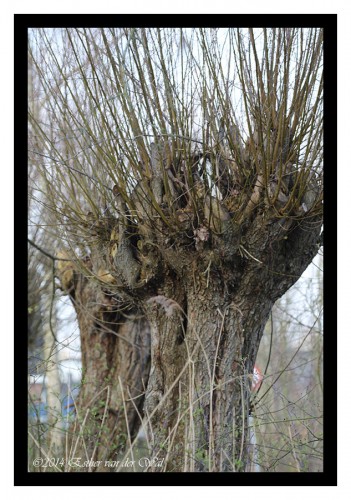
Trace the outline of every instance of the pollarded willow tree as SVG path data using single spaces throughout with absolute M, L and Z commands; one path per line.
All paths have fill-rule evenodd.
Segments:
M 60 30 L 37 29 L 30 32 L 29 57 L 35 70 L 38 99 L 46 102 L 39 118 L 29 116 L 34 135 L 29 147 L 30 161 L 39 171 L 45 188 L 35 200 L 55 215 L 56 225 L 49 230 L 57 238 L 57 274 L 62 289 L 69 295 L 77 313 L 81 337 L 83 377 L 71 447 L 76 454 L 93 461 L 115 459 L 128 450 L 133 454 L 133 441 L 143 424 L 151 457 L 157 457 L 166 471 L 239 471 L 245 468 L 250 379 L 263 330 L 272 306 L 301 275 L 321 246 L 322 204 L 322 29 L 249 29 L 78 29 Z M 90 463 L 90 471 L 106 470 L 103 464 Z

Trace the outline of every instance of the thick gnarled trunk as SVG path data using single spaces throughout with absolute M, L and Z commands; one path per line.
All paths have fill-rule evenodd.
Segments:
M 165 471 L 243 471 L 246 465 L 250 386 L 250 380 L 264 327 L 273 304 L 299 278 L 318 250 L 321 216 L 319 197 L 315 194 L 306 216 L 301 215 L 300 199 L 291 195 L 292 205 L 283 209 L 265 193 L 262 175 L 257 175 L 254 184 L 242 190 L 241 199 L 235 189 L 224 197 L 214 196 L 197 173 L 193 174 L 193 186 L 185 187 L 188 180 L 183 170 L 177 173 L 183 178 L 178 183 L 186 188 L 175 204 L 165 195 L 172 185 L 177 193 L 177 187 L 162 178 L 162 158 L 157 156 L 151 162 L 153 173 L 151 180 L 145 178 L 137 184 L 129 198 L 116 184 L 113 189 L 117 217 L 110 216 L 104 225 L 89 219 L 89 232 L 94 226 L 98 244 L 92 247 L 90 258 L 73 266 L 61 265 L 61 281 L 65 289 L 69 290 L 77 312 L 81 335 L 83 359 L 83 384 L 79 399 L 79 427 L 82 451 L 92 460 L 109 459 L 130 448 L 144 416 L 150 457 L 157 460 L 157 471 L 161 462 Z M 300 185 L 297 177 L 295 189 Z
M 124 295 L 106 290 L 102 282 L 90 279 L 80 272 L 61 267 L 68 275 L 62 281 L 69 290 L 77 312 L 81 335 L 83 362 L 83 382 L 78 404 L 78 419 L 79 441 L 73 431 L 72 448 L 88 459 L 102 464 L 90 466 L 86 470 L 106 470 L 103 460 L 116 460 L 130 448 L 144 417 L 150 459 L 157 459 L 157 466 L 148 469 L 169 471 L 244 471 L 246 466 L 251 375 L 265 324 L 274 302 L 297 280 L 314 256 L 318 243 L 320 222 L 290 225 L 288 233 L 281 218 L 266 220 L 258 215 L 246 231 L 245 244 L 231 250 L 222 245 L 217 253 L 206 249 L 197 254 L 182 251 L 165 253 L 156 277 L 144 287 L 128 288 Z
M 151 355 L 152 365 L 145 404 L 151 455 L 163 460 L 165 471 L 242 471 L 246 466 L 251 375 L 265 325 L 274 302 L 295 282 L 312 259 L 319 231 L 317 224 L 312 231 L 303 225 L 295 227 L 285 239 L 280 220 L 266 224 L 256 220 L 247 233 L 246 245 L 251 249 L 244 257 L 237 256 L 228 262 L 217 260 L 194 260 L 191 266 L 186 266 L 173 282 L 163 287 L 162 295 L 150 300 L 145 312 L 151 327 Z M 179 300 L 180 309 L 175 306 L 171 300 Z
M 140 428 L 143 411 L 144 394 L 148 381 L 150 366 L 150 333 L 148 324 L 138 312 L 125 306 L 121 309 L 119 300 L 105 289 L 78 272 L 72 272 L 67 283 L 77 315 L 80 330 L 82 358 L 82 383 L 78 399 L 75 403 L 77 417 L 70 430 L 70 446 L 71 470 L 86 471 L 100 471 L 113 472 L 116 468 L 111 464 L 122 457 L 130 447 Z
M 210 281 L 198 271 L 196 280 L 190 275 L 186 294 L 186 311 L 175 308 L 171 311 L 167 310 L 167 299 L 156 301 L 148 311 L 148 316 L 151 326 L 152 366 L 146 399 L 149 439 L 152 444 L 151 454 L 164 460 L 165 470 L 172 471 L 186 470 L 193 471 L 228 471 L 242 470 L 246 457 L 247 423 L 249 408 L 250 379 L 260 340 L 272 303 L 269 298 L 255 306 L 256 297 L 249 294 L 241 298 L 232 296 L 226 288 L 221 276 L 214 269 Z M 187 324 L 182 339 L 179 335 L 180 324 Z

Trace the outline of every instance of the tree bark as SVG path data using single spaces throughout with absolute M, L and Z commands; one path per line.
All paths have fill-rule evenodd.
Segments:
M 163 287 L 162 295 L 155 298 L 146 310 L 146 315 L 151 326 L 151 354 L 152 366 L 145 403 L 151 454 L 164 462 L 165 470 L 170 471 L 188 470 L 195 471 L 244 471 L 246 461 L 250 391 L 250 378 L 265 325 L 274 302 L 297 280 L 312 259 L 316 251 L 320 224 L 312 221 L 291 227 L 287 238 L 281 219 L 265 224 L 263 218 L 257 217 L 246 234 L 246 246 L 241 257 L 233 257 L 227 261 L 216 260 L 210 253 L 205 260 L 195 259 L 180 272 L 177 277 Z M 170 299 L 175 299 L 182 308 L 173 307 Z M 180 260 L 186 260 L 184 255 Z

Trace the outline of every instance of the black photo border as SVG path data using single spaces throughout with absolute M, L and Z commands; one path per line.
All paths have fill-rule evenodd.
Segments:
M 337 347 L 336 328 L 336 250 L 337 232 L 336 227 L 337 141 L 337 96 L 336 92 L 337 58 L 337 14 L 331 14 L 190 14 L 150 14 L 146 15 L 128 14 L 14 14 L 14 61 L 15 171 L 14 185 L 15 215 L 15 302 L 14 371 L 15 391 L 14 486 L 103 486 L 243 486 L 283 485 L 290 486 L 335 486 L 337 482 L 337 417 L 336 352 Z M 44 473 L 28 472 L 27 447 L 27 370 L 19 367 L 27 367 L 27 346 L 24 337 L 23 317 L 27 317 L 27 294 L 24 277 L 27 273 L 27 78 L 27 51 L 28 29 L 38 27 L 84 27 L 157 27 L 312 27 L 324 28 L 324 81 L 325 85 L 324 114 L 325 215 L 324 220 L 324 290 L 328 289 L 328 299 L 324 305 L 324 375 L 332 373 L 333 377 L 324 377 L 324 466 L 322 472 L 288 473 L 156 473 L 97 473 L 91 474 L 84 472 L 61 473 L 48 472 Z

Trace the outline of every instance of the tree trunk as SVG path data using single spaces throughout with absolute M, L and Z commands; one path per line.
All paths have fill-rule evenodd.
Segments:
M 239 245 L 229 228 L 220 239 L 213 235 L 212 248 L 200 247 L 190 252 L 181 247 L 164 251 L 156 258 L 153 252 L 138 262 L 152 262 L 154 273 L 150 279 L 139 281 L 135 278 L 140 271 L 140 264 L 128 265 L 133 258 L 130 239 L 120 238 L 119 258 L 114 260 L 109 272 L 115 272 L 118 293 L 109 291 L 102 284 L 71 270 L 69 282 L 71 296 L 77 311 L 82 343 L 83 384 L 77 405 L 81 437 L 78 448 L 90 460 L 112 460 L 131 446 L 145 414 L 151 471 L 218 471 L 244 471 L 247 463 L 248 425 L 251 376 L 262 334 L 272 306 L 301 275 L 317 251 L 321 218 L 295 221 L 258 213 L 246 228 L 245 237 Z M 95 275 L 101 275 L 99 257 L 94 256 L 88 266 L 95 268 Z M 103 464 L 89 464 L 86 470 L 106 470 Z
M 72 460 L 72 470 L 76 464 L 79 471 L 100 471 L 113 472 L 116 468 L 113 463 L 130 447 L 138 432 L 142 421 L 144 395 L 147 384 L 150 367 L 150 337 L 149 328 L 144 318 L 140 316 L 136 310 L 125 305 L 121 308 L 118 298 L 81 273 L 74 271 L 72 266 L 65 263 L 61 267 L 61 280 L 68 289 L 76 311 L 80 329 L 82 357 L 82 383 L 78 400 L 75 405 L 78 418 L 71 428 L 70 456 Z
M 265 224 L 263 218 L 258 217 L 247 232 L 245 256 L 232 256 L 229 261 L 215 259 L 211 253 L 206 260 L 194 259 L 191 266 L 184 267 L 181 276 L 165 284 L 162 295 L 150 300 L 145 312 L 151 327 L 151 353 L 152 365 L 145 404 L 152 457 L 157 457 L 158 461 L 152 470 L 157 470 L 160 460 L 167 471 L 244 471 L 247 458 L 248 421 L 250 393 L 250 378 L 265 325 L 274 302 L 297 280 L 314 256 L 320 225 L 310 223 L 297 225 L 285 236 L 281 219 Z M 168 298 L 176 300 L 182 308 L 181 313 Z
M 42 306 L 43 336 L 44 340 L 43 351 L 43 358 L 45 361 L 45 378 L 46 398 L 48 430 L 48 445 L 50 452 L 58 456 L 62 453 L 63 434 L 62 431 L 61 394 L 61 383 L 59 370 L 58 355 L 54 337 L 55 333 L 56 319 L 56 314 L 55 303 L 53 303 L 52 278 L 52 269 L 46 274 L 46 291 Z
M 180 335 L 179 314 L 176 307 L 171 316 L 162 306 L 148 311 L 148 318 L 151 325 L 152 365 L 146 400 L 149 437 L 152 446 L 151 455 L 165 460 L 166 470 L 173 471 L 185 470 L 204 471 L 239 471 L 244 467 L 246 456 L 246 435 L 249 410 L 250 378 L 263 330 L 273 303 L 271 297 L 263 292 L 252 293 L 256 283 L 253 278 L 246 280 L 245 291 L 241 285 L 236 294 L 232 294 L 218 269 L 214 268 L 209 277 L 204 275 L 200 265 L 195 269 L 196 278 L 189 275 L 186 286 L 186 311 L 182 312 L 187 326 L 182 339 Z

